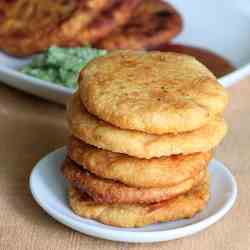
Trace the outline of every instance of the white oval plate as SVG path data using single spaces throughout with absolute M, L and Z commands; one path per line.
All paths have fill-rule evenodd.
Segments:
M 168 0 L 179 10 L 183 17 L 184 21 L 184 31 L 174 40 L 179 43 L 206 48 L 226 58 L 233 63 L 236 67 L 235 71 L 219 79 L 219 80 L 226 88 L 242 78 L 250 74 L 250 48 L 249 44 L 250 36 L 249 28 L 250 24 L 250 0 L 214 0 L 204 1 L 190 0 L 186 1 L 180 0 Z M 18 68 L 31 60 L 27 59 L 19 59 L 8 56 L 4 53 L 0 53 L 0 80 L 9 85 L 27 92 L 61 104 L 66 104 L 69 96 L 71 96 L 74 90 L 49 82 L 32 77 L 19 72 Z
M 126 242 L 154 242 L 172 240 L 196 233 L 211 225 L 220 219 L 228 212 L 235 202 L 237 194 L 237 187 L 235 179 L 227 168 L 221 163 L 215 160 L 212 161 L 209 168 L 212 177 L 211 188 L 211 198 L 207 208 L 191 219 L 180 220 L 175 222 L 161 223 L 139 228 L 122 228 L 105 225 L 96 221 L 82 218 L 73 213 L 68 205 L 67 198 L 67 183 L 59 170 L 66 154 L 66 146 L 49 154 L 39 161 L 32 171 L 30 178 L 30 187 L 33 197 L 37 202 L 47 213 L 60 222 L 70 227 L 75 230 L 91 236 L 97 237 L 110 240 Z

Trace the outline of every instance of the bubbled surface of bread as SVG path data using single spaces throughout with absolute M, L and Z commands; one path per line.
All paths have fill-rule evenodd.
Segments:
M 126 155 L 96 148 L 74 137 L 71 137 L 68 147 L 68 156 L 75 162 L 84 169 L 85 169 L 98 176 L 103 178 L 121 182 L 129 186 L 141 188 L 164 187 L 176 185 L 188 179 L 193 177 L 203 170 L 207 168 L 208 163 L 212 157 L 212 152 L 198 153 L 187 155 L 179 155 L 166 157 L 154 158 L 148 160 L 146 159 L 140 159 Z
M 95 59 L 88 64 L 81 73 L 80 80 L 80 93 L 82 101 L 88 111 L 103 120 L 120 128 L 141 131 L 146 133 L 155 134 L 173 133 L 189 131 L 197 129 L 207 124 L 211 119 L 214 116 L 222 113 L 228 101 L 227 93 L 208 69 L 191 56 L 174 53 L 152 52 L 123 50 L 110 53 L 108 55 Z
M 122 183 L 111 180 L 104 179 L 94 175 L 87 171 L 82 169 L 71 160 L 68 157 L 63 164 L 63 173 L 64 175 L 72 185 L 85 192 L 93 198 L 96 202 L 113 203 L 149 203 L 158 202 L 163 200 L 167 200 L 189 191 L 196 186 L 202 182 L 206 174 L 207 170 L 205 169 L 195 175 L 195 176 L 175 185 L 167 187 L 155 188 L 136 188 L 122 184 Z
M 209 187 L 209 183 L 206 182 L 195 189 L 187 193 L 167 201 L 153 204 L 118 204 L 96 203 L 87 195 L 80 192 L 74 188 L 70 188 L 69 193 L 69 202 L 71 207 L 75 213 L 86 218 L 90 218 L 102 222 L 102 223 L 120 227 L 141 227 L 146 225 L 160 222 L 164 222 L 187 218 L 190 218 L 200 211 L 206 206 L 210 196 Z

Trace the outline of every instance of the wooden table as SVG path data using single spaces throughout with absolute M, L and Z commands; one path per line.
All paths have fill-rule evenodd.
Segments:
M 23 93 L 0 84 L 0 185 L 1 189 L 0 196 L 0 250 L 22 250 L 27 249 L 32 250 L 49 249 L 53 250 L 76 249 L 87 249 L 91 250 L 100 249 L 138 249 L 203 250 L 250 250 L 250 116 L 250 78 L 235 85 L 229 89 L 231 96 L 230 104 L 227 110 L 226 117 L 230 127 L 230 131 L 224 141 L 217 150 L 216 157 L 225 163 L 231 170 L 237 178 L 239 193 L 236 204 L 232 210 L 220 221 L 206 230 L 193 236 L 169 242 L 149 244 L 130 244 L 113 242 L 92 238 L 76 232 L 57 222 L 45 213 L 34 201 L 29 190 L 28 182 L 30 173 L 34 165 L 42 156 L 66 143 L 68 135 L 65 117 L 65 111 L 63 107 Z

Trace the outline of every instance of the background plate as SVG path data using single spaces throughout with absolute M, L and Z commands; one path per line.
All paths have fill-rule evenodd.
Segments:
M 212 176 L 211 189 L 211 198 L 208 204 L 208 207 L 191 219 L 181 220 L 175 222 L 161 223 L 139 228 L 122 228 L 105 225 L 96 221 L 82 218 L 73 213 L 69 207 L 67 199 L 67 184 L 60 171 L 61 166 L 66 154 L 66 148 L 62 148 L 44 157 L 35 167 L 32 172 L 30 179 L 30 187 L 33 197 L 42 208 L 55 219 L 68 226 L 80 232 L 93 236 L 105 239 L 118 241 L 131 242 L 153 242 L 170 240 L 190 235 L 202 230 L 214 223 L 224 216 L 234 204 L 237 194 L 237 188 L 235 180 L 229 171 L 220 162 L 213 160 L 210 164 L 209 170 Z
M 183 16 L 185 25 L 184 30 L 180 36 L 174 40 L 177 42 L 209 49 L 228 59 L 236 66 L 237 70 L 219 79 L 225 87 L 229 86 L 250 73 L 250 48 L 249 44 L 250 38 L 250 34 L 249 30 L 250 24 L 250 0 L 239 0 L 235 1 L 231 0 L 211 0 L 207 1 L 191 0 L 186 1 L 180 0 L 170 0 L 170 2 L 176 6 Z M 28 76 L 18 72 L 17 69 L 30 60 L 12 58 L 0 52 L 0 80 L 9 85 L 27 92 L 61 104 L 65 104 L 69 96 L 72 94 L 73 90 Z

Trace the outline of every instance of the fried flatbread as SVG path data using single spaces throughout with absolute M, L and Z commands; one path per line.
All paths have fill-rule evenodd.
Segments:
M 145 225 L 161 222 L 167 222 L 192 217 L 197 213 L 206 207 L 210 194 L 208 181 L 207 183 L 202 184 L 195 189 L 185 194 L 179 196 L 170 200 L 152 204 L 117 204 L 97 203 L 86 194 L 81 192 L 75 188 L 71 187 L 69 190 L 69 202 L 72 209 L 75 213 L 83 217 L 93 219 L 102 222 L 102 223 L 119 227 L 141 227 Z
M 35 0 L 30 1 L 26 0 L 16 0 L 14 1 L 1 1 L 0 6 L 0 48 L 10 54 L 18 56 L 26 56 L 46 50 L 49 46 L 56 45 L 66 47 L 71 47 L 84 45 L 92 42 L 106 35 L 116 27 L 125 23 L 128 19 L 141 0 L 131 0 L 127 1 L 117 0 L 75 0 L 69 1 L 57 0 L 51 1 L 47 0 L 43 1 Z
M 81 100 L 88 111 L 103 120 L 120 128 L 141 131 L 146 133 L 155 134 L 176 133 L 190 131 L 197 129 L 205 125 L 216 115 L 221 114 L 224 110 L 228 102 L 228 96 L 226 90 L 219 83 L 210 71 L 193 57 L 176 53 L 152 52 L 125 50 L 120 50 L 92 60 L 83 70 L 80 77 L 79 84 Z
M 120 129 L 107 123 L 88 113 L 81 103 L 78 91 L 72 98 L 68 104 L 67 118 L 71 132 L 74 136 L 96 147 L 111 151 L 113 152 L 122 153 L 132 156 L 149 159 L 155 157 L 168 156 L 180 154 L 188 154 L 200 152 L 207 152 L 219 144 L 227 132 L 227 126 L 223 118 L 219 117 L 216 117 L 203 127 L 194 131 L 175 134 L 154 135 L 136 131 Z
M 158 0 L 144 0 L 140 5 L 135 12 L 127 24 L 116 30 L 103 39 L 97 42 L 96 47 L 110 50 L 117 49 L 136 49 L 149 48 L 157 46 L 168 41 L 174 37 L 181 32 L 182 28 L 182 20 L 180 15 L 174 7 L 168 3 L 164 1 Z
M 195 176 L 173 186 L 157 188 L 138 188 L 130 187 L 119 182 L 114 181 L 100 178 L 81 168 L 71 160 L 68 157 L 64 162 L 62 170 L 64 175 L 72 186 L 74 186 L 91 196 L 96 202 L 113 203 L 149 203 L 158 202 L 170 199 L 179 195 L 187 192 L 199 184 L 203 181 L 206 174 L 207 170 L 203 170 Z
M 141 188 L 164 187 L 176 185 L 184 181 L 193 177 L 206 168 L 212 156 L 210 152 L 192 154 L 188 155 L 180 155 L 167 157 L 155 158 L 149 160 L 137 158 L 96 148 L 74 137 L 71 137 L 68 147 L 68 156 L 81 167 L 100 177 L 120 182 L 129 186 Z
M 60 19 L 67 18 L 73 12 L 77 5 L 77 1 L 70 1 L 56 0 L 52 2 L 48 0 L 41 1 L 37 0 L 14 0 L 10 1 L 4 0 L 0 2 L 0 36 L 26 36 L 45 28 L 49 25 L 56 24 Z

